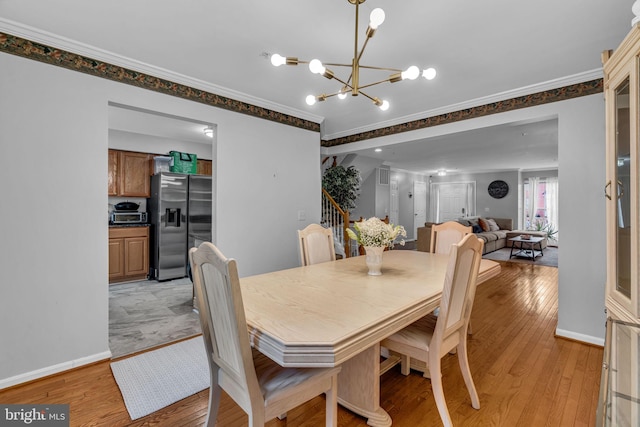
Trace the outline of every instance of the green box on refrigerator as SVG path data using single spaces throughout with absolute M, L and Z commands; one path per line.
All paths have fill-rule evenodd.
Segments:
M 171 159 L 170 166 L 170 172 L 176 173 L 191 174 L 197 174 L 197 155 L 193 154 L 176 151 L 170 151 L 169 156 L 170 154 Z

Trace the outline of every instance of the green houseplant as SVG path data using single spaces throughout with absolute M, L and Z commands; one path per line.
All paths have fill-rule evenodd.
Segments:
M 326 169 L 321 183 L 323 187 L 340 207 L 345 212 L 353 210 L 356 206 L 355 201 L 359 195 L 361 179 L 359 171 L 352 165 L 346 168 L 340 165 L 336 165 Z

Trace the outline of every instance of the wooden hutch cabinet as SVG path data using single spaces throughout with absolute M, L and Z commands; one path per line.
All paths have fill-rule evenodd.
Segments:
M 614 53 L 609 51 L 603 53 L 606 114 L 606 181 L 605 185 L 607 246 L 607 275 L 605 304 L 608 316 L 597 420 L 597 426 L 640 426 L 640 275 L 639 267 L 640 253 L 640 180 L 638 167 L 640 135 L 640 26 L 635 19 L 633 28 Z M 640 12 L 640 2 L 636 2 L 633 13 Z

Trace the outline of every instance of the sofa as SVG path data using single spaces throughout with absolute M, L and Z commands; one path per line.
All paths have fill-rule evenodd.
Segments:
M 508 239 L 517 235 L 525 233 L 524 231 L 513 231 L 513 220 L 509 218 L 492 218 L 469 217 L 456 220 L 466 226 L 472 226 L 475 235 L 484 241 L 483 255 L 508 246 Z M 430 250 L 431 228 L 432 223 L 428 223 L 417 229 L 417 250 L 427 252 Z M 490 228 L 483 229 L 481 225 L 487 225 L 488 223 Z M 546 248 L 546 238 L 543 243 Z M 530 234 L 535 234 L 535 232 L 526 232 Z M 495 225 L 488 220 L 492 219 Z

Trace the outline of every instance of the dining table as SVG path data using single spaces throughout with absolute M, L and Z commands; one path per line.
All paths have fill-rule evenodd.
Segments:
M 381 276 L 369 276 L 364 255 L 340 260 L 260 274 L 241 278 L 240 283 L 246 319 L 252 346 L 284 367 L 342 367 L 338 380 L 338 401 L 340 405 L 366 418 L 370 426 L 391 426 L 391 417 L 380 405 L 380 341 L 433 311 L 440 303 L 449 256 L 412 250 L 392 250 L 384 252 Z M 499 274 L 501 265 L 497 262 L 482 259 L 477 284 L 481 283 Z

